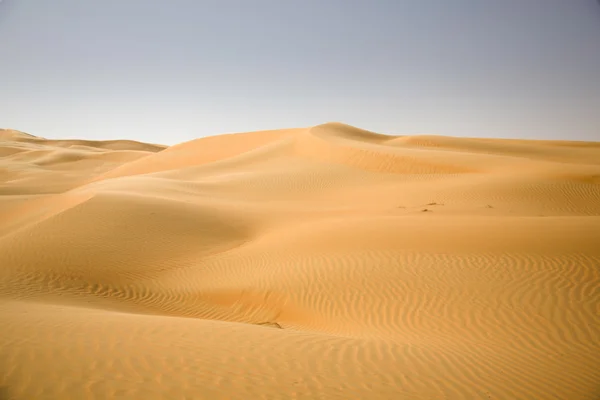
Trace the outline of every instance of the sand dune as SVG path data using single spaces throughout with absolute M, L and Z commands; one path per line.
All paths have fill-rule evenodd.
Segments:
M 170 147 L 126 141 L 47 140 L 16 131 L 0 130 L 0 394 L 11 399 L 446 399 L 600 399 L 600 143 L 382 135 L 335 122 L 309 128 L 243 133 L 202 138 Z

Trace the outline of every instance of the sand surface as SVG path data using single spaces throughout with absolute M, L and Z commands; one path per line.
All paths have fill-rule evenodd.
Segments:
M 0 130 L 0 399 L 600 399 L 600 143 L 457 138 L 438 136 L 385 136 L 334 122 L 310 128 L 244 133 L 202 138 L 170 147 L 127 141 L 48 140 L 11 130 Z

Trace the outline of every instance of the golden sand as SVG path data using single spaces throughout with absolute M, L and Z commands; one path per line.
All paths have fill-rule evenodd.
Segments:
M 600 143 L 459 138 L 438 136 L 385 136 L 334 122 L 310 128 L 243 133 L 202 138 L 170 147 L 126 141 L 47 140 L 11 130 L 0 130 L 0 398 L 24 399 L 600 399 Z

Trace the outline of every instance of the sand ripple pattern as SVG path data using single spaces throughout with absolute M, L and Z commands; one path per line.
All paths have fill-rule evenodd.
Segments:
M 0 131 L 0 399 L 301 399 L 600 399 L 600 145 L 596 143 L 382 135 L 336 122 L 315 127 L 221 135 L 169 147 L 128 141 L 49 140 L 16 131 Z

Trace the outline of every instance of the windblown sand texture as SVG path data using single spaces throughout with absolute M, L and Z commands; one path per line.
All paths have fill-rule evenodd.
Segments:
M 12 399 L 600 399 L 600 143 L 457 138 L 437 136 L 385 136 L 334 122 L 310 128 L 244 133 L 202 138 L 170 147 L 124 141 L 47 140 L 11 130 L 0 131 L 0 396 Z

